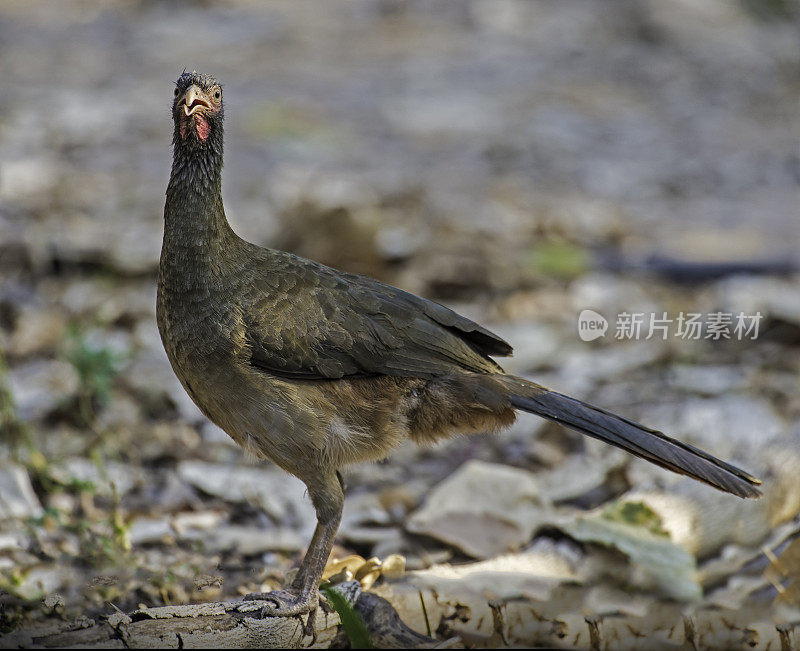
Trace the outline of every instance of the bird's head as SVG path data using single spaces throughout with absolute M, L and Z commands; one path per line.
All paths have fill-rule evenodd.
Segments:
M 222 87 L 214 76 L 184 71 L 176 81 L 172 111 L 175 127 L 175 142 L 194 147 L 202 147 L 210 142 L 214 136 L 221 137 L 223 116 Z

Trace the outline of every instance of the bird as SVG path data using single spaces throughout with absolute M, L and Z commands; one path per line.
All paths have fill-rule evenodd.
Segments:
M 517 411 L 530 412 L 618 447 L 659 466 L 743 498 L 758 498 L 760 481 L 748 473 L 697 448 L 625 418 L 505 372 L 494 358 L 512 355 L 511 345 L 490 331 L 438 303 L 362 275 L 344 272 L 284 251 L 260 247 L 237 236 L 227 221 L 221 192 L 224 112 L 222 86 L 213 75 L 184 71 L 176 81 L 171 109 L 174 122 L 172 167 L 166 193 L 163 240 L 158 273 L 157 324 L 168 359 L 183 387 L 205 416 L 256 457 L 273 462 L 305 483 L 317 517 L 315 531 L 294 579 L 284 589 L 249 594 L 244 598 L 263 601 L 262 616 L 313 615 L 320 603 L 318 587 L 340 523 L 344 501 L 342 468 L 357 462 L 382 460 L 405 439 L 427 445 L 456 434 L 494 432 L 511 425 Z

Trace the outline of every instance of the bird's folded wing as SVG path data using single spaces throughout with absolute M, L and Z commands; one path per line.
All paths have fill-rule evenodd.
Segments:
M 351 376 L 387 375 L 429 378 L 461 368 L 478 372 L 495 372 L 502 370 L 488 355 L 511 355 L 511 346 L 489 331 L 443 306 L 366 277 L 342 273 L 312 262 L 292 257 L 275 273 L 263 277 L 263 282 L 252 285 L 250 299 L 243 309 L 251 365 L 278 376 L 302 379 L 333 379 Z

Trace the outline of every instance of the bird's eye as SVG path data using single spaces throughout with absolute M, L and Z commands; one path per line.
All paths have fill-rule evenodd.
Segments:
M 175 87 L 174 92 L 174 96 L 177 97 L 179 93 L 179 88 L 177 87 Z
M 220 90 L 216 90 L 214 93 L 214 98 L 216 99 L 220 99 L 221 95 L 221 94 Z

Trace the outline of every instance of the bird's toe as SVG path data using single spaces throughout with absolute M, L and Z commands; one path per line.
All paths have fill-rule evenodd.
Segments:
M 318 593 L 305 594 L 291 590 L 278 590 L 269 592 L 250 593 L 243 598 L 247 601 L 265 601 L 261 611 L 261 617 L 268 617 L 294 616 L 309 613 L 316 609 L 318 601 Z

